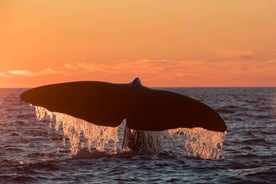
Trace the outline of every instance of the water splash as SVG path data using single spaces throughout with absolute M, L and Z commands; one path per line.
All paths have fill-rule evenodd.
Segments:
M 50 127 L 63 136 L 63 145 L 70 144 L 71 155 L 74 156 L 84 152 L 92 153 L 96 151 L 111 154 L 115 154 L 128 151 L 149 152 L 173 152 L 174 154 L 193 157 L 198 157 L 208 159 L 219 159 L 224 158 L 223 150 L 222 150 L 224 138 L 226 133 L 210 131 L 202 128 L 180 128 L 163 131 L 146 131 L 129 129 L 126 125 L 126 120 L 124 120 L 120 126 L 116 127 L 99 126 L 65 114 L 55 112 L 51 112 L 44 108 L 35 106 L 37 119 L 41 120 L 48 117 L 50 121 Z
M 198 127 L 190 129 L 188 128 L 180 128 L 168 130 L 168 134 L 171 136 L 172 140 L 173 147 L 179 152 L 184 151 L 185 156 L 198 157 L 208 159 L 220 159 L 224 158 L 223 150 L 222 150 L 224 139 L 225 136 L 227 132 L 219 132 L 211 131 Z
M 64 114 L 55 112 L 51 112 L 46 109 L 42 107 L 36 107 L 36 115 L 38 120 L 44 119 L 48 117 L 50 119 L 50 123 L 49 127 L 55 129 L 61 135 L 63 135 L 63 145 L 65 146 L 69 140 L 71 155 L 76 156 L 80 151 L 87 150 L 91 153 L 95 151 L 108 153 L 111 154 L 116 154 L 120 147 L 119 143 L 118 134 L 120 127 L 114 127 L 100 126 L 89 123 L 81 119 L 73 117 L 69 115 Z
M 164 140 L 165 136 L 167 133 L 167 131 L 149 131 L 137 130 L 129 129 L 126 124 L 123 139 L 122 145 L 122 149 L 125 151 L 134 150 L 140 152 L 163 152 L 164 148 Z

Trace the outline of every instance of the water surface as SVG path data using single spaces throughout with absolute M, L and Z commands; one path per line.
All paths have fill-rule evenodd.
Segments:
M 172 90 L 202 101 L 217 110 L 225 120 L 228 127 L 228 133 L 225 138 L 224 147 L 224 159 L 214 160 L 209 160 L 191 157 L 180 154 L 175 154 L 174 150 L 161 153 L 124 153 L 108 155 L 100 153 L 89 158 L 81 157 L 72 157 L 69 144 L 65 148 L 62 142 L 63 137 L 57 135 L 55 131 L 49 127 L 49 122 L 36 120 L 35 109 L 19 100 L 19 94 L 25 89 L 0 89 L 0 183 L 117 183 L 182 183 L 186 182 L 201 183 L 276 183 L 276 88 L 165 88 L 168 90 Z

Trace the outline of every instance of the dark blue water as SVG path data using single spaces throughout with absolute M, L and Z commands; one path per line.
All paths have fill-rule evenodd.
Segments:
M 48 127 L 49 123 L 45 121 L 36 121 L 34 108 L 20 101 L 18 96 L 25 89 L 0 89 L 0 183 L 189 183 L 276 183 L 276 88 L 169 88 L 167 89 L 181 93 L 202 101 L 217 110 L 225 120 L 228 127 L 228 133 L 225 139 L 223 150 L 226 158 L 219 160 L 210 160 L 188 157 L 171 152 L 161 153 L 121 153 L 116 155 L 96 154 L 91 158 L 71 158 L 69 149 L 62 149 L 62 137 L 52 136 L 53 130 Z

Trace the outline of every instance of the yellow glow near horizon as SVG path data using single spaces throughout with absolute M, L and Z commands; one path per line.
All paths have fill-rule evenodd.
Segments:
M 112 82 L 125 82 L 130 81 L 136 76 L 141 77 L 145 84 L 153 86 L 276 86 L 276 16 L 274 12 L 276 7 L 276 0 L 244 0 L 240 1 L 224 0 L 209 0 L 203 1 L 181 0 L 170 1 L 150 0 L 131 1 L 127 0 L 119 1 L 84 0 L 80 1 L 54 0 L 2 0 L 0 4 L 0 41 L 0 87 L 30 87 L 52 83 L 76 80 L 106 80 Z

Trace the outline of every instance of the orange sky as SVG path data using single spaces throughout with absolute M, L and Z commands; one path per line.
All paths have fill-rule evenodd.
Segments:
M 158 0 L 123 0 L 119 1 L 85 0 L 76 1 L 62 0 L 0 0 L 0 87 L 32 87 L 45 84 L 77 80 L 101 80 L 113 82 L 128 82 L 138 75 L 146 85 L 155 86 L 276 86 L 276 0 L 206 0 L 202 1 L 188 0 L 174 0 L 170 1 Z

